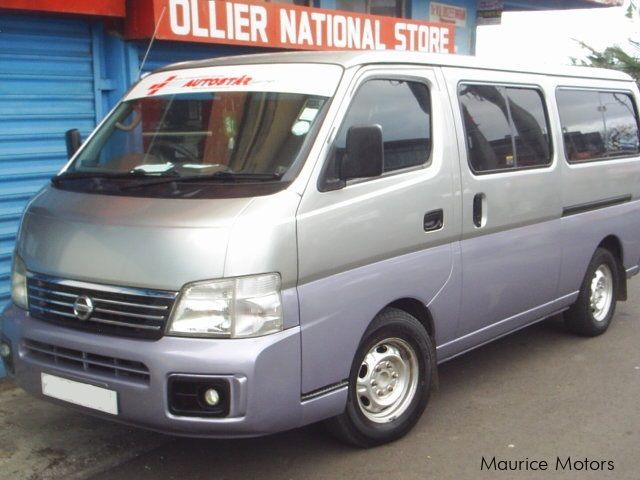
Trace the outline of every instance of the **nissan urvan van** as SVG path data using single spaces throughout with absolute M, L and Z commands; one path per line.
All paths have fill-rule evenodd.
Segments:
M 636 85 L 627 75 L 606 70 L 492 65 L 473 58 L 392 52 L 310 52 L 255 55 L 174 64 L 141 79 L 76 151 L 78 134 L 68 133 L 69 163 L 32 199 L 23 216 L 13 262 L 12 303 L 3 310 L 0 353 L 12 379 L 31 394 L 109 419 L 172 434 L 209 437 L 241 437 L 268 434 L 324 420 L 340 438 L 360 446 L 372 446 L 400 438 L 417 422 L 435 385 L 437 364 L 531 324 L 562 313 L 570 331 L 591 337 L 604 333 L 611 323 L 617 300 L 625 300 L 627 279 L 638 272 L 640 256 L 640 163 Z

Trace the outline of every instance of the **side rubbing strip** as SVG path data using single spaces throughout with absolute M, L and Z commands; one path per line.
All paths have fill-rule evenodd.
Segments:
M 344 380 L 344 381 L 329 385 L 313 391 L 308 393 L 301 396 L 301 400 L 302 402 L 310 400 L 332 392 L 340 389 L 344 387 L 348 386 L 348 380 Z
M 562 216 L 568 216 L 608 207 L 628 202 L 632 200 L 632 195 L 624 195 L 622 196 L 614 197 L 607 199 L 581 204 L 565 207 L 563 207 Z

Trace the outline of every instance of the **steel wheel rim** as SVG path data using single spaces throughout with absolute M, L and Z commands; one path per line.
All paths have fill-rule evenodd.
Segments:
M 596 270 L 591 280 L 590 289 L 589 305 L 593 317 L 596 322 L 601 322 L 605 320 L 609 313 L 613 300 L 613 275 L 611 270 L 608 265 L 602 263 Z
M 407 342 L 398 338 L 388 338 L 377 343 L 367 352 L 359 368 L 356 384 L 356 390 L 358 405 L 363 415 L 368 419 L 377 423 L 388 423 L 402 415 L 408 408 L 417 390 L 419 373 L 418 359 L 413 347 Z

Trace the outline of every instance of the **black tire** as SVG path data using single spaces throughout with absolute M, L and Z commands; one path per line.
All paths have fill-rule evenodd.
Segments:
M 365 333 L 355 356 L 350 372 L 348 401 L 345 410 L 342 414 L 326 421 L 329 430 L 339 439 L 349 444 L 364 448 L 380 445 L 396 440 L 405 435 L 416 423 L 427 405 L 431 390 L 436 377 L 436 365 L 435 350 L 431 339 L 420 322 L 412 316 L 401 310 L 390 308 L 380 313 L 374 320 Z M 358 398 L 357 387 L 358 377 L 363 378 L 362 374 L 363 362 L 367 354 L 375 347 L 383 350 L 374 350 L 385 352 L 386 345 L 376 346 L 387 340 L 391 342 L 398 341 L 411 348 L 418 367 L 416 384 L 412 397 L 409 388 L 402 402 L 403 408 L 396 417 L 382 423 L 371 420 L 364 411 L 365 407 Z
M 618 263 L 613 255 L 607 249 L 597 248 L 590 262 L 580 289 L 579 295 L 577 300 L 564 315 L 565 323 L 569 330 L 579 335 L 586 336 L 599 336 L 608 329 L 615 311 L 619 285 L 619 270 Z M 599 269 L 608 269 L 611 275 L 610 284 L 611 289 L 610 294 L 611 298 L 607 308 L 599 309 L 592 308 L 591 304 L 592 284 Z

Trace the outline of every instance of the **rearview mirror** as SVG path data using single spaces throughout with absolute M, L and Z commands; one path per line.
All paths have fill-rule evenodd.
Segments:
M 344 181 L 357 178 L 364 178 L 380 176 L 383 172 L 384 166 L 384 154 L 382 134 L 382 127 L 379 125 L 372 125 L 368 126 L 353 126 L 348 129 L 346 140 L 346 154 L 341 163 L 340 170 L 340 179 Z
M 65 132 L 65 136 L 67 153 L 69 160 L 73 156 L 80 147 L 81 143 L 81 138 L 80 133 L 78 129 L 70 129 Z

